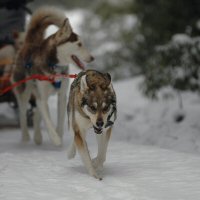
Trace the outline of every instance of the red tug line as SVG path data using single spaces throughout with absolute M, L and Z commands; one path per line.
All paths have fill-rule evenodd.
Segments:
M 22 84 L 31 80 L 50 81 L 49 82 L 53 83 L 58 78 L 76 78 L 77 76 L 77 74 L 62 74 L 52 75 L 48 76 L 39 74 L 34 74 L 30 76 L 15 83 L 5 88 L 0 91 L 0 96 L 5 94 L 6 93 L 10 91 L 14 88 L 17 87 Z M 8 77 L 6 77 L 5 81 L 9 81 L 10 79 L 9 75 Z

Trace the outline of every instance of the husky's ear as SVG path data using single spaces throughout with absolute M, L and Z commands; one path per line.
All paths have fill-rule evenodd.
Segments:
M 108 88 L 111 84 L 111 75 L 109 73 L 105 73 L 104 76 L 106 80 L 106 84 Z
M 80 84 L 80 87 L 81 93 L 84 93 L 85 91 L 88 87 L 86 79 L 86 75 L 82 76 Z
M 66 32 L 67 35 L 68 33 L 68 38 L 72 32 L 72 28 L 68 18 L 67 17 L 64 21 L 62 27 L 61 25 L 61 29 L 64 29 L 62 30 Z
M 63 41 L 63 40 L 67 40 L 70 36 L 72 32 L 72 28 L 69 22 L 68 18 L 66 18 L 63 23 L 59 30 L 56 32 L 55 37 L 57 43 L 59 43 Z

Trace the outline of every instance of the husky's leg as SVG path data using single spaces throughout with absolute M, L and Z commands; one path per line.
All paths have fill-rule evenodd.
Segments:
M 97 174 L 92 164 L 91 157 L 90 157 L 86 141 L 85 140 L 86 133 L 82 131 L 81 133 L 80 131 L 76 126 L 76 129 L 74 129 L 75 133 L 74 137 L 75 143 L 80 155 L 85 166 L 89 174 L 94 177 L 100 180 L 102 180 L 102 178 L 98 175 Z
M 73 140 L 69 146 L 69 147 L 67 151 L 68 160 L 69 159 L 71 159 L 75 157 L 76 153 L 76 149 L 75 138 Z M 72 135 L 74 137 L 74 132 L 72 126 L 73 128 L 71 121 L 72 123 L 72 114 L 69 114 L 68 117 L 68 128 L 71 136 Z
M 27 120 L 27 107 L 30 96 L 30 93 L 25 91 L 24 93 L 20 94 L 16 92 L 16 97 L 18 102 L 19 110 L 20 125 L 22 133 L 22 141 L 25 142 L 26 142 L 30 140 L 30 136 L 28 131 Z
M 41 117 L 38 107 L 36 107 L 34 113 L 34 120 L 33 118 L 34 126 L 34 140 L 35 144 L 39 145 L 42 144 L 42 136 L 40 127 L 41 121 Z
M 58 134 L 61 138 L 62 139 L 64 132 L 64 127 L 65 117 L 67 106 L 66 107 L 67 103 L 67 90 L 69 81 L 68 79 L 64 79 L 62 82 L 60 90 L 58 94 L 58 103 L 57 107 L 58 111 L 57 118 L 57 127 L 56 129 Z
M 56 146 L 60 146 L 61 144 L 61 140 L 56 131 L 52 121 L 50 117 L 48 103 L 48 95 L 49 97 L 48 84 L 50 83 L 46 83 L 37 81 L 38 90 L 39 94 L 39 97 L 37 101 L 37 105 L 40 111 L 45 123 L 47 129 L 48 135 L 49 133 L 50 138 L 52 141 Z
M 74 140 L 70 145 L 70 146 L 67 152 L 68 158 L 69 159 L 71 159 L 75 157 L 76 153 L 76 148 Z
M 52 141 L 56 146 L 60 146 L 61 144 L 61 140 L 54 128 L 53 123 L 49 117 L 48 108 L 47 102 L 44 100 L 38 100 L 38 108 L 39 108 L 45 123 L 46 127 L 47 127 L 47 131 L 50 137 L 50 138 Z
M 106 154 L 109 140 L 111 135 L 112 129 L 113 128 L 110 128 L 106 131 L 107 132 L 99 135 L 96 135 L 98 144 L 98 152 L 97 157 L 92 160 L 93 165 L 96 169 L 101 170 L 103 169 L 103 163 L 105 162 L 106 158 Z

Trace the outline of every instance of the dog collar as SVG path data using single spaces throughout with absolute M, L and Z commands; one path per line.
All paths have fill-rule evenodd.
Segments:
M 112 115 L 116 113 L 116 108 L 113 108 L 112 112 L 108 115 L 107 122 L 105 126 L 105 128 L 106 128 L 113 125 L 114 124 L 115 116 L 112 122 L 111 117 L 114 116 Z
M 110 114 L 109 114 L 107 118 L 107 122 L 105 126 L 105 128 L 106 128 L 113 125 L 115 120 L 116 120 L 116 110 L 117 112 L 116 105 L 116 100 L 114 100 L 112 104 L 112 110 Z M 111 119 L 112 118 L 114 119 Z

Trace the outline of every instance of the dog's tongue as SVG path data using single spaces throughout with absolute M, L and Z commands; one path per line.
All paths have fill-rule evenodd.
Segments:
M 77 56 L 73 55 L 71 56 L 73 60 L 77 65 L 80 69 L 84 70 L 85 69 L 85 65 L 81 62 Z

